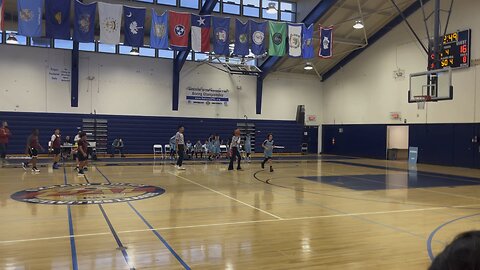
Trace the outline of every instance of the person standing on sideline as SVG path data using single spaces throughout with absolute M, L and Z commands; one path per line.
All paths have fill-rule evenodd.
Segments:
M 87 137 L 86 132 L 80 132 L 79 135 L 80 140 L 78 142 L 78 153 L 77 155 L 79 163 L 78 176 L 84 176 L 84 171 L 87 166 L 88 156 L 88 148 L 89 144 L 87 140 Z
M 30 156 L 31 160 L 23 163 L 22 164 L 23 169 L 26 170 L 26 169 L 31 161 L 32 164 L 32 172 L 40 172 L 40 171 L 37 167 L 38 150 L 44 151 L 44 149 L 39 143 L 39 131 L 38 129 L 34 129 L 29 137 L 28 136 L 27 142 L 26 151 L 29 156 Z
M 184 127 L 183 126 L 179 126 L 178 131 L 175 136 L 176 147 L 177 151 L 178 159 L 177 158 L 176 168 L 180 170 L 185 170 L 184 166 L 183 168 L 183 163 L 185 151 L 184 129 Z
M 234 132 L 232 139 L 230 143 L 230 149 L 231 153 L 230 157 L 230 161 L 229 165 L 228 170 L 234 170 L 233 165 L 236 158 L 237 160 L 237 170 L 241 170 L 241 157 L 239 149 L 240 148 L 241 140 L 241 134 L 240 129 L 237 128 Z
M 54 169 L 58 169 L 59 168 L 58 163 L 60 161 L 61 147 L 61 138 L 60 131 L 58 128 L 54 130 L 54 134 L 51 137 L 51 146 L 53 150 L 53 153 L 54 155 L 52 168 Z
M 245 140 L 245 149 L 247 163 L 251 161 L 251 153 L 252 149 L 251 142 L 251 138 L 250 134 L 247 134 Z
M 271 172 L 275 171 L 273 169 L 272 163 L 274 144 L 273 135 L 268 133 L 267 138 L 263 143 L 262 146 L 264 149 L 264 154 L 265 158 L 263 162 L 261 164 L 262 169 L 264 169 L 266 163 L 268 162 L 270 166 L 270 172 Z
M 9 127 L 8 129 L 8 124 L 5 120 L 4 122 L 3 120 L 2 125 L 0 128 L 0 155 L 1 163 L 2 167 L 5 163 L 6 165 L 6 155 L 10 136 L 11 138 L 11 133 Z

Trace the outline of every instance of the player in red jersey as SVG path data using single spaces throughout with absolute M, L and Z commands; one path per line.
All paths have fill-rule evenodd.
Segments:
M 84 168 L 86 167 L 88 159 L 88 147 L 89 143 L 87 141 L 87 137 L 85 132 L 82 132 L 78 135 L 80 136 L 80 140 L 78 142 L 78 152 L 79 168 L 78 175 L 80 176 L 84 176 Z
M 39 131 L 38 129 L 34 129 L 29 137 L 28 136 L 27 142 L 26 151 L 29 156 L 30 156 L 31 160 L 23 163 L 22 165 L 25 171 L 31 161 L 32 164 L 32 172 L 40 172 L 40 171 L 37 167 L 38 150 L 44 151 L 44 148 L 40 145 L 39 140 Z

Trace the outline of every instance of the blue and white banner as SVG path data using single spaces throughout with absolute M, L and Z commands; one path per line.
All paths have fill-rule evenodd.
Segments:
M 122 5 L 113 4 L 98 2 L 99 17 L 100 33 L 100 43 L 109 44 L 113 44 L 115 45 L 120 43 L 120 32 L 122 16 Z
M 244 23 L 238 19 L 236 19 L 235 24 L 235 44 L 233 54 L 236 55 L 241 56 L 245 56 L 249 54 L 249 34 L 248 36 L 249 30 L 249 22 Z
M 288 53 L 290 57 L 301 57 L 302 55 L 302 29 L 304 25 L 302 24 L 288 24 Z
M 17 0 L 18 20 L 18 34 L 31 37 L 42 37 L 42 21 L 43 5 L 43 1 L 37 0 Z
M 313 58 L 315 54 L 314 51 L 313 37 L 314 31 L 314 26 L 313 24 L 309 26 L 308 27 L 304 25 L 303 27 L 302 50 L 302 56 L 304 59 L 308 59 Z
M 70 38 L 70 11 L 71 1 L 57 0 L 45 0 L 45 14 L 46 36 L 48 38 L 53 38 L 69 40 Z
M 75 3 L 75 10 L 74 27 L 73 40 L 79 42 L 89 43 L 94 41 L 94 31 L 95 21 L 96 7 L 97 7 L 96 3 L 86 4 L 81 3 L 77 0 Z
M 328 27 L 324 28 L 320 25 L 320 42 L 319 57 L 324 58 L 328 58 L 332 57 L 333 53 L 333 26 Z
M 213 104 L 220 104 L 227 105 L 230 100 L 229 97 L 229 89 L 218 89 L 198 87 L 187 87 L 186 92 L 186 97 L 187 103 L 192 104 L 204 104 L 208 105 Z
M 143 46 L 144 42 L 144 33 L 146 12 L 146 8 L 136 8 L 132 7 L 124 6 L 124 37 L 125 35 L 124 41 L 124 45 L 129 46 L 135 47 L 139 47 Z
M 261 55 L 265 54 L 266 50 L 265 40 L 266 32 L 267 22 L 258 22 L 251 20 L 250 21 L 250 26 L 251 46 L 251 50 L 254 55 Z
M 229 49 L 229 36 L 230 22 L 230 18 L 217 17 L 213 17 L 213 25 L 214 43 L 213 41 L 214 47 L 214 53 L 218 55 L 228 55 L 230 54 Z
M 156 14 L 155 9 L 152 9 L 152 21 L 150 35 L 150 47 L 158 49 L 168 49 L 169 45 L 168 34 L 168 13 L 166 12 L 161 15 Z

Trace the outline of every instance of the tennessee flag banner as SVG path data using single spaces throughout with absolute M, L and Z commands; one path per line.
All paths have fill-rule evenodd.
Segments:
M 191 13 L 182 13 L 171 11 L 169 11 L 169 27 L 170 45 L 172 49 L 179 50 L 188 50 L 188 44 L 190 33 L 190 29 Z
M 4 16 L 5 4 L 5 0 L 0 0 L 0 30 L 4 31 Z
M 328 27 L 324 28 L 325 27 L 320 26 L 320 42 L 319 57 L 324 58 L 331 58 L 333 54 L 333 26 Z

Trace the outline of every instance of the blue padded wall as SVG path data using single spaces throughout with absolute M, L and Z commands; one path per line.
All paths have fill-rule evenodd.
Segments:
M 471 123 L 457 123 L 453 124 L 408 124 L 409 128 L 409 145 L 419 147 L 419 151 L 418 162 L 439 165 L 471 167 L 478 167 L 480 156 L 480 144 L 472 142 L 472 138 L 477 134 L 480 134 L 480 125 Z M 358 124 L 354 125 L 323 125 L 323 153 L 373 158 L 386 159 L 386 151 L 387 126 L 391 126 L 384 124 Z M 335 144 L 331 143 L 333 138 L 335 138 Z M 338 132 L 343 128 L 343 133 Z
M 193 143 L 200 139 L 203 143 L 210 134 L 217 133 L 226 141 L 230 137 L 238 122 L 244 123 L 245 119 L 227 119 L 193 118 L 136 116 L 108 115 L 96 115 L 96 119 L 108 119 L 108 138 L 109 146 L 116 136 L 124 139 L 126 153 L 152 153 L 152 144 L 168 144 L 170 137 L 174 135 L 179 124 L 186 126 L 185 138 Z M 0 112 L 0 120 L 8 121 L 13 134 L 10 142 L 9 153 L 24 153 L 26 139 L 33 128 L 40 128 L 40 142 L 45 147 L 55 127 L 61 128 L 63 137 L 68 135 L 74 136 L 78 127 L 82 127 L 82 118 L 94 118 L 94 115 L 84 114 L 42 113 L 8 112 Z M 260 120 L 248 120 L 255 123 L 257 132 L 257 141 L 255 148 L 257 152 L 263 151 L 260 144 L 269 132 L 274 133 L 276 144 L 285 146 L 285 152 L 300 152 L 301 146 L 303 127 L 294 121 Z

